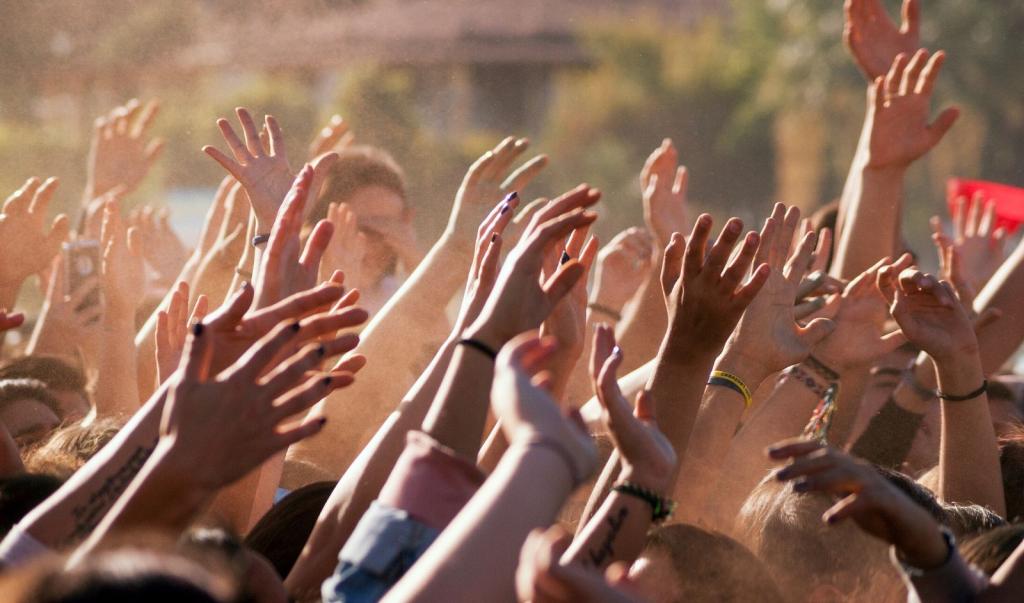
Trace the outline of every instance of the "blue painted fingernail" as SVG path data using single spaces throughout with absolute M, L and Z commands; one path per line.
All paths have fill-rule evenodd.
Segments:
M 496 241 L 498 237 L 498 233 L 497 232 L 493 232 L 495 233 L 492 233 L 491 242 L 495 242 Z
M 563 264 L 567 263 L 571 258 L 571 256 L 566 252 L 568 251 L 563 251 L 562 255 L 560 259 L 560 265 Z
M 198 322 L 193 325 L 193 335 L 197 337 L 201 335 L 204 330 L 204 326 L 202 322 Z
M 504 215 L 508 211 L 510 207 L 508 203 L 507 202 L 503 202 L 499 211 L 499 215 Z
M 513 192 L 508 193 L 504 199 L 504 200 L 507 204 L 513 200 L 518 198 L 518 193 L 515 191 L 511 191 Z

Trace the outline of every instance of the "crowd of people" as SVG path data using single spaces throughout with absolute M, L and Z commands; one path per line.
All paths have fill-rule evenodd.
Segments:
M 243 108 L 217 122 L 223 140 L 202 149 L 225 170 L 194 250 L 181 243 L 167 216 L 134 197 L 163 148 L 151 132 L 159 104 L 132 101 L 95 120 L 80 215 L 49 217 L 58 180 L 31 177 L 2 204 L 0 237 L 0 328 L 7 334 L 0 374 L 0 599 L 14 603 L 153 601 L 418 601 L 649 602 L 1020 601 L 1024 588 L 1024 389 L 1007 367 L 1024 339 L 1024 243 L 1012 250 L 991 198 L 959 199 L 948 219 L 932 219 L 934 249 L 908 249 L 900 225 L 905 201 L 903 176 L 954 127 L 959 111 L 949 107 L 933 118 L 933 92 L 946 55 L 920 48 L 920 1 L 904 0 L 901 24 L 886 14 L 880 0 L 846 0 L 844 43 L 867 80 L 864 125 L 842 197 L 809 215 L 780 203 L 756 226 L 697 214 L 687 203 L 687 170 L 667 137 L 639 170 L 643 220 L 602 246 L 591 232 L 601 213 L 601 191 L 584 184 L 553 198 L 524 199 L 538 173 L 558 169 L 557 158 L 527 157 L 528 140 L 506 137 L 468 168 L 439 239 L 421 247 L 403 172 L 385 150 L 359 144 L 344 119 L 332 118 L 304 154 L 284 147 L 281 123 Z M 38 279 L 44 302 L 29 322 L 17 301 L 26 282 Z M 939 274 L 922 271 L 919 257 L 937 255 Z

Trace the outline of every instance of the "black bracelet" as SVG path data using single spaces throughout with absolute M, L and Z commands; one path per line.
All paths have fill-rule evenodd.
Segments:
M 812 368 L 823 376 L 829 381 L 837 381 L 840 379 L 840 375 L 835 371 L 830 368 L 823 363 L 812 356 L 807 356 L 807 362 Z
M 470 338 L 465 338 L 458 341 L 458 345 L 463 345 L 477 350 L 489 357 L 492 360 L 496 360 L 497 352 L 486 344 L 478 340 Z
M 600 304 L 591 302 L 586 306 L 590 309 L 598 313 L 603 314 L 617 321 L 621 321 L 622 318 L 621 313 Z
M 252 245 L 255 247 L 265 243 L 269 241 L 270 234 L 259 234 L 254 236 L 252 240 Z
M 664 498 L 655 493 L 640 486 L 627 481 L 625 481 L 612 487 L 613 491 L 638 498 L 646 502 L 651 506 L 652 512 L 652 523 L 658 523 L 663 521 L 671 516 L 676 507 L 676 503 L 670 499 Z
M 987 380 L 983 380 L 982 386 L 966 395 L 951 395 L 940 391 L 936 391 L 937 397 L 943 400 L 955 402 L 967 401 L 978 397 L 987 392 L 988 383 Z

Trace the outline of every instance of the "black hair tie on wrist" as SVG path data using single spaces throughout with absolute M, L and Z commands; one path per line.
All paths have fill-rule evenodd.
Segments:
M 255 247 L 257 247 L 263 244 L 268 242 L 270 238 L 270 234 L 258 234 L 253 237 L 251 244 Z
M 463 345 L 475 349 L 489 357 L 492 360 L 496 360 L 497 352 L 486 344 L 478 340 L 470 338 L 465 338 L 458 341 L 458 345 Z
M 982 386 L 966 395 L 952 395 L 939 391 L 935 392 L 940 399 L 953 402 L 960 402 L 970 400 L 978 397 L 987 392 L 988 384 L 987 380 L 983 380 Z

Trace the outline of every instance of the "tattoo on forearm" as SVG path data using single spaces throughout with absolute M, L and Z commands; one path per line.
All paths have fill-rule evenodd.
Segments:
M 90 494 L 89 499 L 72 509 L 72 514 L 74 518 L 74 529 L 68 539 L 70 543 L 76 542 L 88 536 L 141 469 L 155 448 L 155 443 L 149 447 L 141 446 L 137 448 L 119 469 L 102 482 L 99 488 Z
M 588 559 L 595 567 L 600 567 L 614 555 L 613 543 L 625 522 L 628 512 L 627 507 L 621 507 L 616 514 L 611 515 L 607 518 L 608 530 L 603 541 L 598 548 L 588 551 Z

